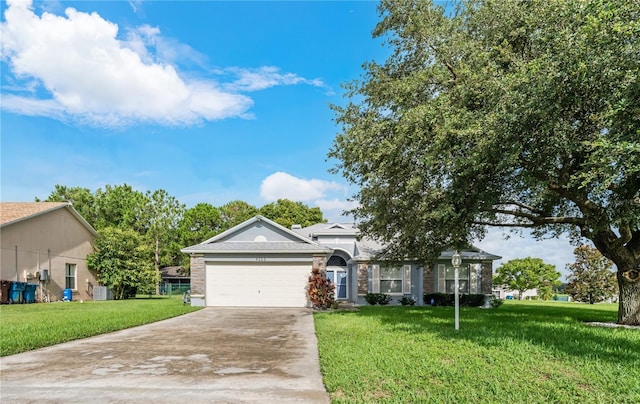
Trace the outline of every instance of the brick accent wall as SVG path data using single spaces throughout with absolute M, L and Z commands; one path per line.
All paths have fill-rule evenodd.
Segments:
M 481 289 L 480 293 L 485 294 L 492 294 L 492 262 L 491 261 L 487 262 L 482 262 L 481 277 Z
M 204 254 L 193 254 L 190 258 L 190 272 L 191 278 L 190 282 L 191 292 L 192 295 L 204 295 L 206 290 L 205 281 L 205 269 Z
M 357 263 L 357 291 L 358 295 L 364 295 L 368 293 L 368 263 Z
M 435 264 L 426 264 L 423 269 L 423 289 L 424 293 L 435 293 L 435 281 L 434 268 Z
M 327 261 L 326 256 L 322 255 L 314 255 L 313 258 L 312 266 L 312 270 L 315 269 L 319 269 L 321 273 L 325 276 L 326 276 L 326 263 Z

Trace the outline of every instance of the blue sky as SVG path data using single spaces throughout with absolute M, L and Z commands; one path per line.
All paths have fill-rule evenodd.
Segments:
M 48 196 L 56 184 L 85 187 L 93 191 L 108 184 L 129 184 L 141 191 L 163 189 L 189 207 L 203 201 L 218 206 L 238 198 L 259 207 L 282 197 L 321 207 L 328 220 L 340 220 L 341 211 L 351 206 L 347 199 L 354 192 L 342 177 L 327 172 L 336 163 L 326 158 L 337 131 L 329 105 L 345 103 L 340 84 L 358 78 L 366 61 L 383 61 L 390 51 L 370 35 L 378 20 L 377 2 L 296 2 L 130 1 L 36 2 L 11 0 L 1 2 L 2 22 L 1 197 L 2 201 L 30 201 Z M 568 240 L 534 242 L 528 237 L 503 240 L 495 230 L 478 246 L 509 259 L 530 256 L 541 257 L 561 270 L 574 259 Z

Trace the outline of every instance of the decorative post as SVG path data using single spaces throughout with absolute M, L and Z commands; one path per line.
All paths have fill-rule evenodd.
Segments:
M 455 315 L 455 330 L 459 330 L 459 270 L 461 263 L 461 257 L 458 251 L 456 250 L 452 257 L 452 264 L 454 268 L 454 293 Z

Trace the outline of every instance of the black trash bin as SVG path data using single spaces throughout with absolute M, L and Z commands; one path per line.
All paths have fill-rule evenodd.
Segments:
M 0 280 L 0 304 L 8 304 L 9 302 L 9 294 L 11 281 L 5 280 Z

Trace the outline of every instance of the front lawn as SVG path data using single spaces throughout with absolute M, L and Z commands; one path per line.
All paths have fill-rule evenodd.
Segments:
M 319 346 L 321 370 L 333 402 L 426 402 L 441 403 L 466 402 L 587 403 L 606 402 L 633 403 L 640 402 L 640 330 L 586 326 L 583 321 L 616 321 L 618 306 L 609 304 L 589 305 L 570 303 L 526 302 L 510 301 L 497 309 L 461 308 L 460 330 L 454 331 L 454 308 L 438 307 L 363 307 L 357 312 L 334 312 L 316 313 L 314 317 Z
M 5 305 L 0 306 L 0 357 L 69 341 L 149 323 L 191 312 L 198 309 L 182 303 L 182 296 L 172 297 L 164 297 L 111 301 L 66 302 Z

